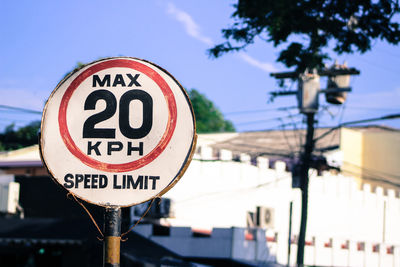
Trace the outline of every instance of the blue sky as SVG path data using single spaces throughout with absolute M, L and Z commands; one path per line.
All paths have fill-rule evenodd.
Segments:
M 243 52 L 227 54 L 218 59 L 210 59 L 205 50 L 223 41 L 220 30 L 232 24 L 233 1 L 192 0 L 148 1 L 99 1 L 13 1 L 3 0 L 0 4 L 0 92 L 0 104 L 42 111 L 45 101 L 62 77 L 74 67 L 78 61 L 87 63 L 102 57 L 117 56 L 131 56 L 149 60 L 165 68 L 186 88 L 195 88 L 212 100 L 228 118 L 233 121 L 239 131 L 259 130 L 277 128 L 282 124 L 298 123 L 297 127 L 301 126 L 302 117 L 295 108 L 279 112 L 276 108 L 296 106 L 295 96 L 282 97 L 268 104 L 268 93 L 277 89 L 275 80 L 269 76 L 270 72 L 287 70 L 284 66 L 274 62 L 280 50 L 260 40 Z M 333 126 L 338 123 L 400 112 L 400 48 L 376 41 L 372 51 L 363 55 L 355 54 L 338 57 L 331 54 L 341 62 L 346 59 L 348 65 L 362 70 L 360 75 L 352 79 L 353 90 L 344 106 L 322 108 L 319 116 L 319 126 Z M 40 115 L 33 115 L 0 109 L 0 130 L 13 121 L 18 127 L 35 119 L 40 119 Z M 377 123 L 400 128 L 400 119 Z M 322 106 L 327 105 L 321 95 L 320 102 Z M 288 124 L 287 129 L 294 128 Z

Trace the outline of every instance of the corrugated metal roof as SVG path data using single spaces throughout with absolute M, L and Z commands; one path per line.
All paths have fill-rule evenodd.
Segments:
M 298 156 L 304 144 L 306 130 L 302 129 L 300 130 L 272 131 L 254 132 L 249 132 L 241 133 L 235 137 L 224 141 L 213 144 L 212 147 L 216 149 L 226 149 L 238 154 L 243 153 L 249 154 L 253 157 L 264 155 L 275 157 L 291 157 Z M 339 147 L 340 137 L 339 130 L 334 130 L 315 144 L 315 150 L 321 150 L 335 148 Z M 331 128 L 320 128 L 315 130 L 315 138 L 329 131 Z

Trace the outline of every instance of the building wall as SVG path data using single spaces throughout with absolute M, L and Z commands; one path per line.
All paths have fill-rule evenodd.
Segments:
M 247 155 L 241 155 L 240 161 L 232 161 L 232 154 L 228 151 L 212 152 L 208 147 L 202 147 L 194 159 L 180 182 L 165 195 L 174 200 L 175 218 L 168 219 L 168 223 L 173 226 L 189 226 L 196 229 L 204 229 L 238 227 L 247 227 L 246 218 L 249 211 L 255 212 L 257 206 L 269 207 L 275 211 L 273 223 L 266 231 L 270 253 L 276 255 L 278 263 L 287 264 L 287 252 L 290 202 L 293 202 L 292 235 L 292 263 L 295 263 L 296 247 L 295 240 L 299 230 L 301 205 L 299 189 L 291 189 L 291 174 L 285 171 L 285 163 L 277 161 L 273 168 L 269 168 L 268 158 L 256 158 L 257 165 L 253 165 Z M 397 190 L 384 190 L 380 187 L 376 187 L 366 184 L 360 190 L 355 178 L 350 176 L 336 175 L 326 172 L 320 177 L 315 170 L 310 170 L 309 209 L 306 242 L 310 245 L 306 246 L 305 264 L 352 266 L 388 266 L 383 264 L 373 265 L 380 261 L 393 262 L 394 254 L 387 254 L 388 248 L 396 247 L 392 253 L 399 253 L 397 246 L 400 246 L 400 229 L 396 226 L 400 225 L 400 201 Z M 364 244 L 365 250 L 357 250 L 357 244 Z M 373 253 L 372 248 L 376 245 L 380 245 L 379 251 Z M 220 157 L 214 158 L 215 153 Z
M 343 164 L 342 168 L 345 173 L 361 178 L 360 181 L 368 183 L 374 187 L 379 186 L 386 188 L 399 188 L 400 182 L 400 132 L 381 129 L 367 129 L 369 128 L 356 129 L 358 128 L 350 129 L 345 128 L 341 130 L 341 138 L 340 147 L 343 152 Z
M 362 166 L 363 176 L 375 176 L 378 178 L 383 178 L 400 185 L 400 132 L 387 131 L 383 132 L 365 132 L 364 135 L 363 145 L 364 149 Z
M 340 132 L 340 149 L 343 153 L 343 162 L 342 169 L 346 174 L 351 175 L 358 178 L 357 181 L 361 188 L 361 178 L 362 174 L 361 169 L 358 167 L 363 165 L 363 136 L 362 132 L 351 129 L 346 128 L 342 128 Z

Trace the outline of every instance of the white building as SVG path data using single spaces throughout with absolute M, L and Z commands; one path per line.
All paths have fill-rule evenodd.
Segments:
M 220 144 L 230 139 L 234 144 L 238 136 L 224 136 L 228 139 L 220 138 L 214 143 L 209 141 L 219 135 L 205 135 L 200 137 L 197 151 L 186 173 L 178 184 L 164 196 L 174 200 L 174 218 L 167 219 L 162 223 L 173 226 L 191 227 L 196 230 L 209 231 L 213 237 L 212 228 L 247 227 L 252 223 L 250 213 L 257 214 L 257 207 L 263 207 L 268 216 L 262 225 L 266 227 L 266 237 L 270 255 L 275 255 L 278 262 L 287 265 L 288 255 L 289 212 L 291 201 L 293 205 L 291 258 L 289 263 L 294 264 L 296 256 L 296 237 L 299 231 L 301 206 L 300 189 L 292 189 L 291 173 L 287 171 L 286 163 L 273 156 L 271 160 L 264 156 L 254 158 L 246 154 L 236 154 L 229 150 L 217 148 Z M 360 189 L 358 180 L 351 176 L 345 176 L 335 171 L 318 171 L 311 168 L 310 173 L 308 219 L 305 254 L 305 264 L 331 266 L 400 266 L 400 205 L 399 192 L 392 189 L 387 189 L 377 186 L 372 187 L 365 182 Z M 330 161 L 334 160 L 331 155 L 341 155 L 341 153 L 330 153 Z M 257 143 L 256 138 L 251 144 Z M 340 158 L 335 160 L 340 162 Z

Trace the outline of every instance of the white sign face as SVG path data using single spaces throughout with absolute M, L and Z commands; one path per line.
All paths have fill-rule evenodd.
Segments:
M 153 63 L 133 58 L 120 57 L 105 59 L 88 64 L 61 81 L 49 98 L 43 113 L 41 129 L 40 149 L 43 162 L 55 180 L 68 190 L 86 201 L 103 206 L 113 205 L 120 206 L 131 206 L 164 194 L 178 181 L 190 162 L 194 150 L 196 137 L 193 111 L 188 96 L 180 84 L 167 72 Z

